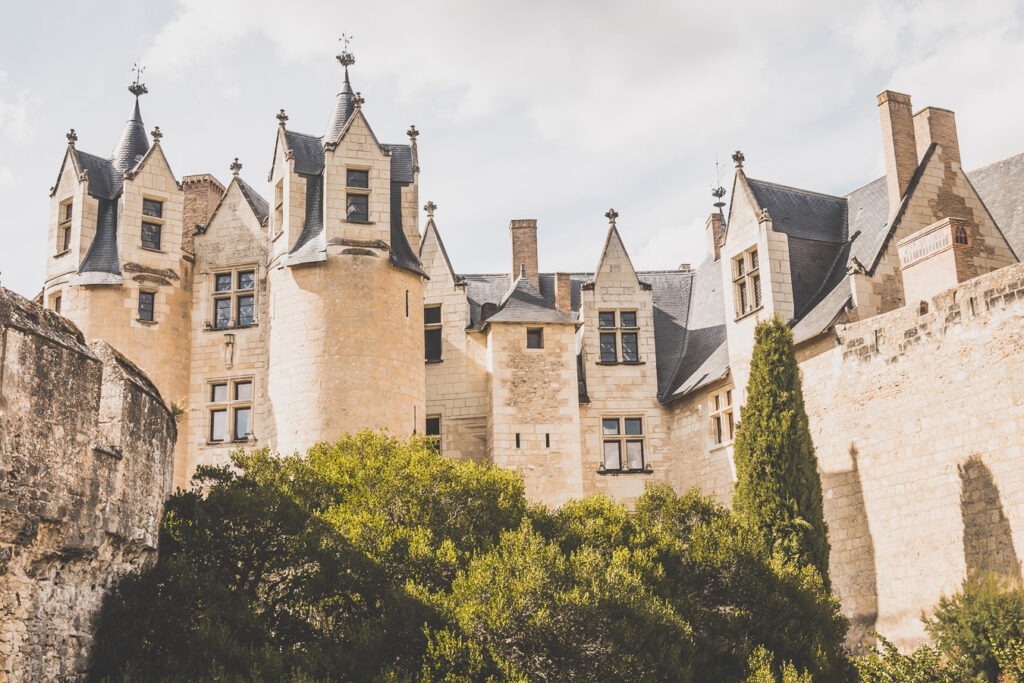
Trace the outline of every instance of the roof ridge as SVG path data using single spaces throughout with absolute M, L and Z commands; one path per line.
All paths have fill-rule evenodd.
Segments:
M 965 173 L 969 174 L 984 170 L 997 165 L 1005 163 L 1016 158 L 1024 156 L 1024 151 L 1004 158 L 976 168 L 969 171 L 965 171 Z
M 748 183 L 759 183 L 764 185 L 768 185 L 779 188 L 817 196 L 842 201 L 846 200 L 846 196 L 839 196 L 830 194 L 783 184 L 777 183 L 770 181 L 756 179 L 748 177 L 746 178 Z

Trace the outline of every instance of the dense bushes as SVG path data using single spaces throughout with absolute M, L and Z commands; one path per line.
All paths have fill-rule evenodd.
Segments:
M 573 502 L 554 512 L 526 504 L 520 479 L 511 472 L 454 461 L 434 454 L 424 442 L 404 443 L 368 433 L 312 449 L 306 458 L 275 458 L 263 452 L 237 457 L 234 469 L 203 469 L 197 481 L 203 487 L 171 498 L 162 528 L 161 555 L 156 566 L 122 581 L 103 607 L 90 667 L 93 680 L 342 680 L 523 681 L 529 680 L 702 681 L 843 680 L 851 674 L 842 646 L 846 624 L 817 572 L 774 560 L 763 538 L 716 504 L 693 493 L 680 497 L 666 487 L 650 489 L 632 512 L 601 497 Z

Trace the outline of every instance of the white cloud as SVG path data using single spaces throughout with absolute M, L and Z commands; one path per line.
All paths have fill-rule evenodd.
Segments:
M 8 85 L 8 74 L 0 68 L 0 135 L 10 142 L 22 145 L 30 141 L 34 134 L 35 130 L 33 123 L 33 112 L 37 104 L 37 98 L 27 89 L 21 89 L 16 92 Z

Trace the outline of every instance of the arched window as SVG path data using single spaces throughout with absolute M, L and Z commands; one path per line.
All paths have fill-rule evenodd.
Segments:
M 955 229 L 955 243 L 959 245 L 963 245 L 965 246 L 969 244 L 969 240 L 968 233 L 966 227 L 962 225 L 958 225 Z

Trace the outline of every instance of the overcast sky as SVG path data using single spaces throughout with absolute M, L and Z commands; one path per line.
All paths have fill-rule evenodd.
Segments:
M 420 129 L 420 199 L 438 203 L 437 221 L 457 272 L 502 272 L 509 268 L 508 220 L 538 218 L 541 270 L 593 270 L 599 256 L 609 206 L 620 212 L 619 229 L 638 269 L 670 268 L 704 259 L 704 221 L 711 208 L 716 155 L 731 183 L 733 150 L 743 150 L 749 176 L 842 195 L 884 173 L 875 96 L 885 88 L 912 94 L 915 109 L 929 104 L 955 110 L 965 167 L 972 169 L 1024 150 L 1024 9 L 1019 2 L 847 2 L 788 2 L 502 1 L 178 0 L 174 2 L 72 0 L 4 3 L 0 50 L 0 283 L 30 297 L 41 290 L 49 201 L 71 126 L 78 130 L 78 149 L 108 156 L 130 111 L 130 66 L 141 58 L 150 92 L 140 103 L 147 130 L 161 126 L 164 150 L 177 177 L 209 171 L 226 183 L 232 158 L 240 157 L 243 177 L 265 193 L 279 108 L 286 108 L 291 130 L 321 134 L 343 75 L 334 58 L 342 31 L 354 35 L 352 85 L 365 96 L 364 113 L 383 142 L 405 142 L 409 123 Z

